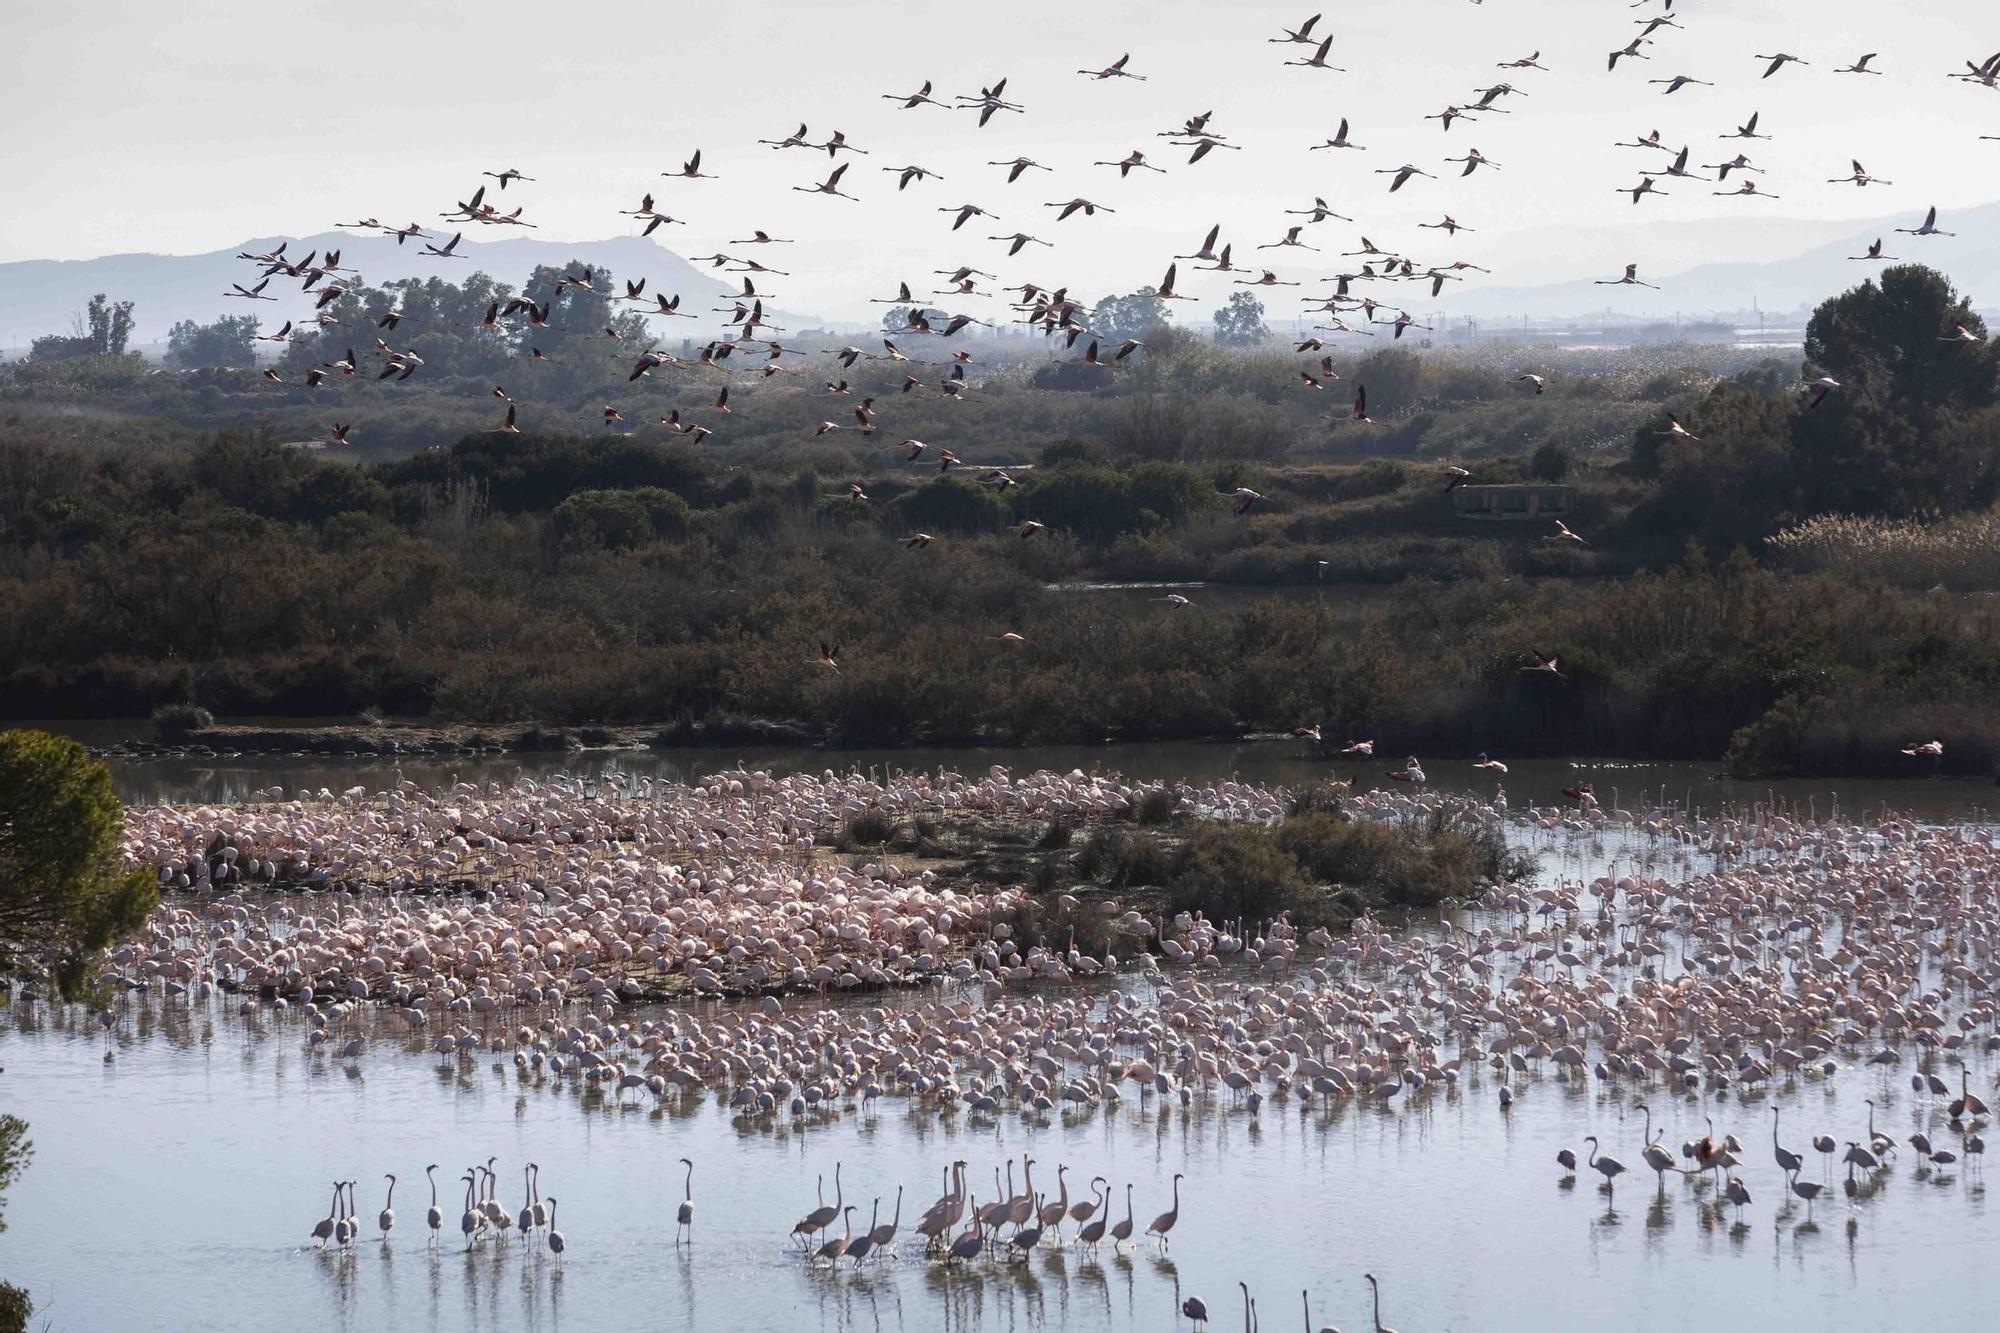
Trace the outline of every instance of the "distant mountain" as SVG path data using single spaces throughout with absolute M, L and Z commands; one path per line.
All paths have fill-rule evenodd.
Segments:
M 1634 241 L 1627 258 L 1640 262 L 1640 278 L 1659 285 L 1658 292 L 1636 287 L 1596 285 L 1589 277 L 1524 287 L 1472 286 L 1444 294 L 1437 305 L 1451 315 L 1498 320 L 1510 315 L 1544 318 L 1605 312 L 1652 318 L 1758 308 L 1778 314 L 1813 305 L 1868 278 L 1886 265 L 1852 260 L 1880 237 L 1886 254 L 1939 269 L 1980 308 L 2000 307 L 2000 202 L 1941 214 L 1938 225 L 1959 234 L 1954 237 L 1897 236 L 1892 228 L 1916 226 L 1922 216 L 1912 212 L 1848 225 L 1841 238 L 1818 244 L 1790 257 L 1751 262 L 1733 260 L 1704 263 L 1673 272 L 1648 267 L 1642 242 Z M 1617 278 L 1622 264 L 1593 277 Z
M 458 248 L 463 260 L 423 255 L 419 240 L 399 246 L 392 237 L 333 232 L 301 237 L 257 237 L 223 251 L 187 256 L 127 254 L 72 261 L 37 260 L 0 264 L 0 348 L 22 349 L 42 333 L 66 333 L 93 293 L 134 301 L 134 344 L 163 341 L 171 324 L 188 317 L 205 323 L 225 314 L 256 313 L 269 327 L 311 314 L 311 297 L 299 294 L 297 282 L 279 275 L 265 292 L 280 298 L 274 303 L 223 296 L 233 282 L 249 283 L 258 271 L 236 253 L 266 253 L 285 242 L 288 256 L 302 258 L 310 251 L 341 250 L 343 267 L 354 268 L 370 286 L 401 278 L 442 276 L 457 281 L 479 270 L 518 287 L 536 265 L 584 264 L 611 271 L 618 280 L 648 278 L 647 293 L 679 294 L 700 323 L 675 322 L 677 334 L 719 331 L 723 318 L 707 311 L 738 291 L 740 279 L 725 279 L 719 270 L 701 270 L 648 238 L 625 237 L 583 242 L 564 242 L 519 235 L 479 240 L 470 229 Z M 813 325 L 813 318 L 790 315 L 784 322 L 794 329 Z

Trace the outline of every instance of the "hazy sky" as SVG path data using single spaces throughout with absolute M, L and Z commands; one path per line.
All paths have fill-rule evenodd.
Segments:
M 77 0 L 18 8 L 7 24 L 17 58 L 0 90 L 7 205 L 0 213 L 0 260 L 216 250 L 255 235 L 311 233 L 362 215 L 430 224 L 492 170 L 515 166 L 539 179 L 506 191 L 549 238 L 593 239 L 637 230 L 619 214 L 652 190 L 661 209 L 690 222 L 655 235 L 684 254 L 706 254 L 757 227 L 800 243 L 745 251 L 796 276 L 770 282 L 784 308 L 844 317 L 957 263 L 1094 295 L 1154 281 L 1216 221 L 1244 264 L 1266 258 L 1282 278 L 1311 280 L 1340 267 L 1360 234 L 1429 262 L 1487 262 L 1506 286 L 1575 275 L 1584 257 L 1564 244 L 1561 228 L 1593 228 L 1590 261 L 1630 222 L 1744 218 L 1740 242 L 1681 246 L 1649 229 L 1648 271 L 1799 249 L 1782 220 L 1859 218 L 1995 199 L 2000 93 L 1943 77 L 2000 40 L 1986 0 L 1934 0 L 1893 8 L 1872 0 L 1680 0 L 1643 60 L 1604 67 L 1658 0 L 1323 0 L 1337 73 L 1282 66 L 1312 48 L 1264 41 L 1311 13 L 1310 2 L 1105 4 L 760 0 L 738 5 L 414 1 L 300 8 L 207 0 Z M 1661 180 L 1673 197 L 1634 204 L 1615 192 L 1667 157 L 1611 145 L 1653 128 L 1709 164 L 1746 149 L 1776 200 L 1712 198 L 1715 183 Z M 827 155 L 757 147 L 803 122 L 817 141 L 837 127 L 862 148 L 844 183 L 861 204 L 790 192 L 827 175 Z M 900 108 L 880 96 L 932 81 L 945 99 L 1002 77 L 1027 114 L 1002 113 L 982 130 L 971 112 Z M 1357 220 L 1309 229 L 1322 254 L 1257 250 L 1316 194 Z M 1155 133 L 1211 109 L 1213 130 L 1244 146 L 1193 165 Z M 1425 116 L 1504 78 L 1528 94 L 1446 132 Z M 1375 170 L 1409 161 L 1441 175 L 1391 195 Z M 1119 211 L 1060 223 L 1044 204 L 1080 194 Z M 1234 289 L 1182 267 L 1200 319 Z M 1460 181 L 1443 161 L 1472 144 L 1502 166 Z M 1009 261 L 991 236 L 1019 229 L 1058 243 Z M 1367 152 L 1308 152 L 1346 116 Z M 990 162 L 1019 155 L 1055 166 L 1010 186 Z M 1854 156 L 1894 186 L 1829 186 Z M 1080 77 L 1127 51 L 1145 82 Z M 898 193 L 884 167 L 910 163 L 944 174 Z M 940 208 L 965 201 L 996 211 L 953 234 Z M 1783 50 L 1812 61 L 1763 81 L 1757 54 Z M 715 181 L 662 180 L 698 147 Z M 1137 148 L 1169 174 L 1091 166 Z M 1773 142 L 1722 142 L 1754 110 Z M 1645 81 L 1677 73 L 1714 81 L 1667 95 Z M 1883 78 L 1832 73 L 1870 50 Z M 1538 48 L 1550 73 L 1495 69 Z M 1449 212 L 1476 233 L 1416 230 Z

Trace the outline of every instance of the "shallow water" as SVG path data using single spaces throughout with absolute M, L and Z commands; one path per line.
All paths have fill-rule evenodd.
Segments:
M 38 1154 L 10 1198 L 5 1265 L 59 1328 L 268 1328 L 279 1310 L 290 1327 L 431 1329 L 700 1328 L 1111 1330 L 1170 1328 L 1181 1298 L 1198 1293 L 1228 1329 L 1241 1318 L 1237 1281 L 1248 1282 L 1267 1327 L 1298 1326 L 1300 1288 L 1312 1290 L 1317 1321 L 1368 1328 L 1367 1270 L 1383 1280 L 1386 1323 L 1407 1330 L 1718 1326 L 1931 1327 L 1975 1313 L 2000 1230 L 1977 1172 L 1923 1178 L 1901 1163 L 1867 1196 L 1786 1209 L 1768 1140 L 1768 1104 L 1786 1108 L 1785 1141 L 1821 1172 L 1809 1135 L 1862 1136 L 1870 1094 L 1882 1099 L 1881 1125 L 1901 1137 L 1923 1125 L 1942 1141 L 1942 1113 L 1912 1101 L 1905 1066 L 1891 1077 L 1860 1069 L 1749 1099 L 1650 1094 L 1670 1145 L 1700 1135 L 1705 1114 L 1749 1144 L 1743 1176 L 1755 1200 L 1739 1227 L 1676 1179 L 1659 1194 L 1640 1166 L 1608 1201 L 1590 1177 L 1565 1186 L 1552 1153 L 1592 1132 L 1634 1164 L 1642 1125 L 1631 1094 L 1545 1079 L 1522 1084 L 1511 1114 L 1499 1111 L 1491 1073 L 1400 1113 L 1346 1105 L 1327 1113 L 1273 1100 L 1255 1117 L 1238 1106 L 1162 1113 L 1152 1100 L 1075 1121 L 911 1112 L 896 1098 L 811 1128 L 740 1129 L 712 1097 L 655 1105 L 524 1083 L 488 1054 L 451 1069 L 384 1027 L 357 1062 L 306 1051 L 302 1021 L 153 1000 L 123 1013 L 114 1064 L 90 1016 L 17 1003 L 0 1038 L 7 1108 L 31 1122 Z M 814 1206 L 814 1176 L 842 1162 L 846 1199 L 861 1209 L 905 1184 L 905 1228 L 936 1195 L 945 1161 L 965 1157 L 974 1198 L 990 1197 L 993 1165 L 1026 1152 L 1036 1157 L 1038 1189 L 1067 1164 L 1074 1198 L 1094 1173 L 1134 1184 L 1139 1227 L 1167 1205 L 1173 1172 L 1187 1173 L 1170 1254 L 1055 1251 L 946 1271 L 912 1246 L 859 1273 L 808 1269 L 785 1239 L 791 1222 Z M 569 1246 L 560 1270 L 543 1247 L 483 1245 L 469 1256 L 456 1238 L 460 1171 L 497 1153 L 506 1205 L 518 1209 L 523 1161 L 537 1160 Z M 365 1240 L 345 1255 L 314 1252 L 306 1242 L 336 1174 L 359 1178 Z M 671 1240 L 683 1155 L 695 1161 L 696 1242 L 677 1255 Z M 439 1161 L 448 1238 L 434 1251 L 424 1241 L 424 1164 Z M 392 1241 L 374 1240 L 386 1170 L 401 1175 Z M 1975 1056 L 1975 1087 L 1990 1086 L 1991 1062 Z
M 0 1108 L 30 1121 L 37 1156 L 10 1194 L 0 1273 L 27 1287 L 54 1328 L 269 1328 L 274 1310 L 296 1327 L 357 1329 L 602 1328 L 615 1322 L 670 1329 L 1171 1329 L 1182 1298 L 1199 1294 L 1225 1330 L 1241 1325 L 1237 1281 L 1248 1283 L 1266 1328 L 1298 1327 L 1300 1288 L 1312 1291 L 1314 1327 L 1370 1328 L 1366 1270 L 1384 1282 L 1384 1322 L 1402 1330 L 1804 1325 L 1838 1330 L 1938 1325 L 1975 1314 L 1999 1232 L 1978 1167 L 1920 1174 L 1907 1158 L 1851 1199 L 1834 1187 L 1807 1218 L 1771 1160 L 1768 1107 L 1785 1109 L 1784 1142 L 1822 1174 L 1810 1137 L 1863 1138 L 1872 1095 L 1881 1127 L 1902 1139 L 1918 1127 L 1956 1148 L 1940 1109 L 1909 1092 L 1910 1057 L 1889 1073 L 1855 1065 L 1830 1079 L 1704 1096 L 1519 1078 L 1512 1112 L 1499 1110 L 1495 1074 L 1483 1068 L 1400 1111 L 1272 1097 L 1257 1114 L 1223 1100 L 1187 1111 L 1130 1093 L 1119 1108 L 1078 1117 L 919 1112 L 895 1096 L 825 1121 L 739 1122 L 714 1094 L 656 1102 L 519 1079 L 510 1060 L 487 1053 L 446 1066 L 387 1012 L 358 1019 L 369 1049 L 355 1061 L 308 1048 L 300 1015 L 157 997 L 125 1000 L 111 1046 L 90 1014 L 21 1000 L 0 1012 Z M 944 1164 L 964 1157 L 975 1199 L 992 1198 L 994 1166 L 1032 1154 L 1040 1189 L 1066 1164 L 1074 1199 L 1098 1173 L 1114 1182 L 1114 1219 L 1130 1181 L 1139 1228 L 1167 1206 L 1174 1172 L 1186 1174 L 1170 1253 L 1061 1250 L 949 1269 L 924 1261 L 906 1229 L 937 1194 Z M 674 777 L 746 760 L 766 767 L 1111 765 L 1142 776 L 1243 774 L 1294 783 L 1326 771 L 1287 744 L 910 754 L 654 752 L 401 766 L 418 782 L 616 769 Z M 786 1234 L 838 1162 L 858 1226 L 905 1185 L 903 1252 L 857 1272 L 807 1268 Z M 519 1208 L 522 1162 L 537 1160 L 570 1246 L 560 1268 L 540 1242 L 465 1250 L 457 1235 L 461 1171 L 497 1155 L 504 1202 Z M 1704 1133 L 1704 1115 L 1748 1144 L 1741 1175 L 1755 1200 L 1739 1225 L 1686 1182 L 1643 1180 L 1639 1100 L 1649 1099 L 1670 1146 Z M 275 758 L 266 764 L 122 764 L 120 784 L 206 799 L 268 784 L 380 785 L 396 765 Z M 1699 804 L 1764 798 L 1766 789 L 1727 789 L 1691 766 L 1521 765 L 1505 779 L 1517 805 L 1584 772 L 1602 791 L 1650 789 Z M 1673 878 L 1686 862 L 1612 832 L 1578 839 L 1520 832 L 1544 853 L 1544 878 L 1578 879 L 1638 860 Z M 359 1179 L 364 1240 L 346 1255 L 315 1252 L 307 1239 L 335 1175 Z M 1919 781 L 1841 788 L 1843 804 L 1886 801 L 1941 817 L 1969 807 L 1981 788 Z M 1588 1173 L 1566 1184 L 1552 1156 L 1593 1132 L 1633 1169 L 1611 1200 Z M 696 1242 L 678 1254 L 672 1242 L 683 1155 L 695 1160 Z M 424 1164 L 437 1161 L 446 1238 L 432 1251 L 423 1233 Z M 386 1247 L 375 1238 L 385 1170 L 398 1172 L 397 1225 Z M 2000 1058 L 1973 1054 L 1972 1085 L 1990 1098 Z M 1473 786 L 1471 769 L 1433 765 L 1439 785 Z

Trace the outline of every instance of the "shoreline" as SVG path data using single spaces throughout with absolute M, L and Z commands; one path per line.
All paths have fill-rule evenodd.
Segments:
M 1094 738 L 1090 740 L 1017 742 L 995 737 L 920 738 L 901 742 L 830 737 L 802 722 L 761 719 L 730 719 L 719 722 L 626 724 L 344 723 L 296 727 L 217 723 L 177 740 L 135 739 L 85 746 L 94 758 L 132 761 L 290 755 L 317 758 L 410 759 L 566 753 L 606 753 L 761 746 L 840 753 L 916 751 L 943 749 L 1022 751 L 1056 745 L 1101 747 L 1109 753 L 1129 744 L 1229 745 L 1286 743 L 1291 736 L 1252 730 L 1160 738 Z M 1731 772 L 1723 756 L 1596 754 L 1581 751 L 1552 756 L 1515 756 L 1524 759 L 1615 760 L 1636 763 L 1690 763 L 1713 767 L 1717 779 L 1748 781 L 1799 779 L 1853 780 L 1919 778 L 1979 785 L 2000 785 L 2000 774 L 1912 773 L 1892 765 L 1785 773 Z M 1431 750 L 1427 757 L 1444 761 L 1470 760 L 1476 754 Z M 0 728 L 61 725 L 62 719 L 0 723 Z M 1301 758 L 1334 765 L 1344 757 L 1330 752 Z

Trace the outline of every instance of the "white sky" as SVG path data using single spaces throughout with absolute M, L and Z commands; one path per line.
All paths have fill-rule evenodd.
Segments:
M 491 170 L 517 166 L 539 180 L 506 191 L 549 238 L 588 240 L 635 230 L 618 212 L 651 189 L 663 210 L 691 221 L 660 236 L 683 254 L 704 254 L 758 226 L 800 244 L 736 250 L 793 272 L 777 303 L 840 318 L 867 314 L 866 300 L 960 263 L 1093 296 L 1153 282 L 1218 220 L 1245 264 L 1316 194 L 1358 221 L 1310 229 L 1325 254 L 1262 251 L 1284 279 L 1335 272 L 1359 233 L 1433 263 L 1462 258 L 1496 268 L 1492 283 L 1514 286 L 1577 275 L 1560 230 L 1719 217 L 1746 218 L 1741 249 L 1675 249 L 1649 228 L 1648 269 L 1786 252 L 1784 219 L 1857 218 L 1969 205 L 1995 198 L 2000 93 L 1943 77 L 2000 44 L 2000 15 L 1986 1 L 1676 0 L 1684 30 L 1661 29 L 1646 61 L 1604 65 L 1658 0 L 1354 0 L 948 3 L 925 0 L 767 0 L 738 4 L 416 0 L 303 8 L 211 0 L 76 0 L 18 8 L 6 24 L 15 59 L 0 94 L 6 208 L 0 210 L 0 260 L 216 250 L 255 235 L 311 233 L 359 215 L 431 223 Z M 1711 164 L 1744 148 L 1782 201 L 1711 198 L 1711 183 L 1661 180 L 1673 197 L 1634 204 L 1614 192 L 1666 157 L 1610 145 L 1655 127 Z M 860 204 L 790 192 L 825 177 L 826 155 L 758 147 L 804 120 L 818 140 L 837 127 L 863 149 L 844 182 Z M 941 98 L 1005 77 L 1027 115 L 1000 114 L 983 130 L 970 112 L 899 108 L 879 96 L 934 80 Z M 1282 66 L 1311 48 L 1265 42 L 1321 4 L 1341 74 Z M 1212 129 L 1245 146 L 1192 165 L 1155 133 L 1212 108 Z M 1423 117 L 1504 78 L 1528 93 L 1501 101 L 1512 112 L 1443 130 Z M 1183 266 L 1181 286 L 1204 299 L 1175 313 L 1204 320 L 1233 287 Z M 1170 170 L 1126 179 L 1093 163 L 1137 148 Z M 1391 196 L 1374 169 L 1408 161 L 1440 174 Z M 1853 156 L 1896 184 L 1864 190 L 1826 184 Z M 1460 181 L 1441 160 L 1471 144 L 1503 166 Z M 1119 210 L 1060 223 L 1042 203 L 1078 194 Z M 1058 168 L 1009 186 L 989 162 L 1021 154 Z M 1058 242 L 1009 262 L 991 236 L 1019 229 Z M 1346 116 L 1368 152 L 1307 152 Z M 882 167 L 908 162 L 944 173 L 899 195 Z M 964 201 L 998 212 L 953 234 L 940 207 Z M 1144 82 L 1078 76 L 1128 51 Z M 1755 54 L 1782 50 L 1812 61 L 1763 81 Z M 716 181 L 662 180 L 698 147 Z M 1774 142 L 1720 141 L 1755 110 Z M 1839 76 L 1832 69 L 1871 49 L 1885 77 Z M 1644 81 L 1680 73 L 1716 82 L 1665 96 Z M 1538 48 L 1551 73 L 1494 68 Z M 1477 234 L 1415 230 L 1449 212 Z

